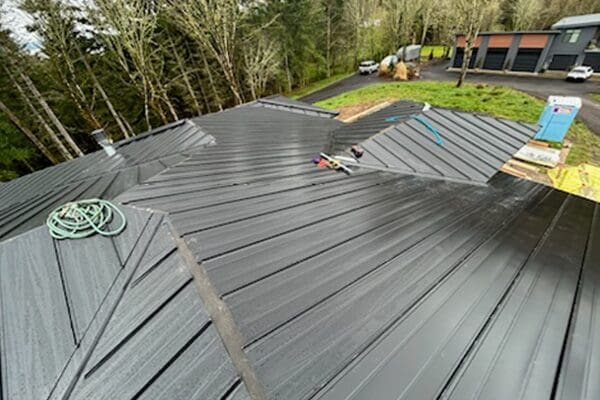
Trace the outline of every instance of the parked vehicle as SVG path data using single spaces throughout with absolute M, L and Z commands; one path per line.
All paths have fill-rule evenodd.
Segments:
M 398 62 L 398 57 L 395 55 L 389 55 L 382 59 L 382 61 L 380 63 L 381 66 L 389 69 L 392 68 L 396 67 L 395 66 Z
M 588 79 L 592 76 L 594 72 L 592 68 L 588 66 L 580 66 L 572 69 L 567 75 L 566 80 L 569 81 L 584 81 Z
M 421 45 L 410 45 L 408 46 L 399 48 L 396 54 L 398 59 L 403 59 L 405 62 L 410 61 L 418 61 L 420 57 L 421 49 Z
M 369 61 L 364 61 L 360 63 L 359 68 L 359 72 L 361 75 L 364 74 L 370 74 L 375 73 L 377 72 L 379 68 L 379 64 L 372 60 L 367 60 Z

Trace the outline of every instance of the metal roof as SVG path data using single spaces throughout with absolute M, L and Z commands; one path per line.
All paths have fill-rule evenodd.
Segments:
M 0 244 L 0 292 L 2 339 L 2 399 L 121 399 L 139 397 L 173 399 L 216 398 L 239 385 L 239 379 L 216 331 L 196 291 L 191 275 L 177 251 L 169 226 L 162 215 L 122 206 L 128 221 L 127 229 L 120 236 L 109 238 L 99 236 L 77 241 L 54 241 L 43 226 Z
M 273 95 L 271 96 L 262 98 L 257 100 L 258 101 L 242 106 L 264 107 L 284 110 L 303 114 L 328 118 L 335 118 L 339 113 L 336 111 L 322 108 L 283 96 L 279 95 Z
M 552 25 L 552 29 L 562 29 L 582 27 L 593 26 L 600 26 L 600 13 L 595 14 L 590 14 L 573 16 L 565 17 L 561 19 L 556 23 Z
M 60 204 L 82 198 L 100 197 L 110 199 L 165 169 L 185 159 L 186 155 L 198 148 L 212 144 L 215 139 L 203 132 L 190 120 L 183 120 L 139 135 L 131 139 L 115 143 L 116 155 L 110 157 L 102 150 L 87 155 L 22 177 L 6 183 L 0 186 L 0 239 L 12 236 L 26 231 L 43 223 L 49 211 Z
M 236 360 L 228 350 L 232 340 L 214 318 L 230 318 L 239 335 L 239 347 L 268 399 L 538 398 L 595 399 L 600 392 L 599 381 L 588 378 L 597 372 L 600 310 L 596 292 L 600 292 L 600 205 L 498 172 L 485 187 L 416 176 L 361 170 L 350 176 L 315 168 L 309 159 L 327 145 L 331 131 L 341 126 L 339 121 L 267 107 L 240 107 L 193 120 L 218 142 L 214 147 L 196 149 L 187 159 L 117 196 L 132 223 L 119 237 L 52 242 L 43 227 L 0 243 L 1 366 L 3 398 L 58 398 L 247 399 L 251 397 Z M 210 287 L 222 304 L 216 311 L 194 285 Z M 192 253 L 193 275 L 181 245 Z
M 423 108 L 423 104 L 406 101 L 398 101 L 371 114 L 367 115 L 353 123 L 345 124 L 332 132 L 329 148 L 330 152 L 339 152 L 355 144 L 359 143 L 390 126 L 396 124 L 414 114 L 420 112 Z
M 427 111 L 418 113 L 417 119 L 407 118 L 406 114 L 401 114 L 401 120 L 359 144 L 365 154 L 355 164 L 365 168 L 413 174 L 433 178 L 484 184 L 495 174 L 506 161 L 532 138 L 537 131 L 537 126 L 474 114 L 443 109 L 434 108 Z

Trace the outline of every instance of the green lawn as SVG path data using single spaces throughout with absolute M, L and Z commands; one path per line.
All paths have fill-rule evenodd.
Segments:
M 296 99 L 302 97 L 319 90 L 334 83 L 338 81 L 346 78 L 354 74 L 354 72 L 345 73 L 335 74 L 328 78 L 318 81 L 314 82 L 303 88 L 299 88 L 294 90 L 290 93 L 286 94 L 286 96 Z
M 443 82 L 422 81 L 418 82 L 397 82 L 372 85 L 343 94 L 315 104 L 324 108 L 333 109 L 356 104 L 381 101 L 390 101 L 404 99 L 427 102 L 435 106 L 451 108 L 459 110 L 477 112 L 499 117 L 511 119 L 529 123 L 535 123 L 541 113 L 544 106 L 544 101 L 514 89 L 499 86 L 476 84 L 464 84 L 462 88 L 456 88 L 454 82 Z M 582 122 L 576 120 L 566 137 L 574 143 L 567 160 L 567 164 L 576 165 L 583 162 L 591 162 L 600 166 L 600 137 L 591 132 Z
M 600 102 L 600 93 L 596 93 L 598 94 L 593 94 L 591 95 L 592 99 L 593 99 L 598 102 Z
M 441 45 L 426 45 L 422 47 L 421 52 L 421 59 L 426 60 L 427 60 L 431 51 L 433 50 L 433 54 L 434 58 L 441 58 L 444 54 L 445 47 Z M 451 51 L 449 55 L 450 57 L 451 55 Z

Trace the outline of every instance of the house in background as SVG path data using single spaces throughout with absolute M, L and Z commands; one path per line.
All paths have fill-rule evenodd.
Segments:
M 584 65 L 591 66 L 596 72 L 600 72 L 600 14 L 590 14 L 578 16 L 565 17 L 553 25 L 551 30 L 540 31 L 492 32 L 480 33 L 475 41 L 473 52 L 469 65 L 471 69 L 524 72 L 536 73 L 551 70 L 563 71 L 577 65 Z M 450 66 L 454 68 L 461 68 L 464 57 L 465 36 L 457 33 L 453 55 Z

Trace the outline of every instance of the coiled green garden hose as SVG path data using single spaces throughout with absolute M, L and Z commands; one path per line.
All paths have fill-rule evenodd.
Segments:
M 124 215 L 115 205 L 108 201 L 100 199 L 90 199 L 67 203 L 61 206 L 51 212 L 47 219 L 46 224 L 52 237 L 56 239 L 78 239 L 87 237 L 96 233 L 105 236 L 111 236 L 116 235 L 122 232 L 126 225 L 126 219 Z M 120 220 L 119 226 L 112 230 L 108 230 L 108 225 L 116 214 Z

